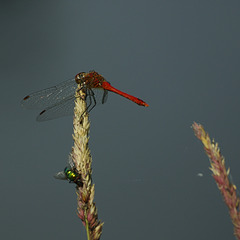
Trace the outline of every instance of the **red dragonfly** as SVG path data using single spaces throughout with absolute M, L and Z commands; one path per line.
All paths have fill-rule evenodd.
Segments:
M 90 71 L 89 73 L 83 72 L 77 74 L 74 79 L 69 80 L 52 87 L 36 92 L 26 96 L 21 103 L 23 107 L 30 109 L 45 109 L 37 116 L 37 121 L 44 121 L 54 119 L 63 116 L 72 115 L 74 107 L 75 93 L 79 83 L 86 94 L 87 110 L 89 112 L 95 107 L 98 102 L 96 96 L 100 97 L 101 103 L 104 104 L 107 99 L 108 91 L 116 93 L 132 101 L 141 106 L 149 107 L 149 105 L 142 100 L 136 97 L 132 96 L 117 89 L 111 86 L 110 83 L 105 80 L 103 76 L 94 71 Z

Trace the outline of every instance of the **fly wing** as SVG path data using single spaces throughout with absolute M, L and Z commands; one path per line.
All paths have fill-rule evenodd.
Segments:
M 47 108 L 40 113 L 37 118 L 37 121 L 45 121 L 55 119 L 60 117 L 65 116 L 73 115 L 74 109 L 74 103 L 75 97 L 74 95 L 67 99 L 65 99 L 52 106 L 48 108 Z
M 61 180 L 67 180 L 67 178 L 64 172 L 62 171 L 57 173 L 54 175 L 54 178 Z
M 38 109 L 49 108 L 57 104 L 63 100 L 72 96 L 75 96 L 75 92 L 78 86 L 75 80 L 76 79 L 70 79 L 55 86 L 42 90 L 38 91 L 26 96 L 21 102 L 21 104 L 24 108 L 33 109 Z
M 71 156 L 69 156 L 68 160 L 68 164 L 71 169 L 74 169 L 75 167 L 75 165 L 73 161 Z

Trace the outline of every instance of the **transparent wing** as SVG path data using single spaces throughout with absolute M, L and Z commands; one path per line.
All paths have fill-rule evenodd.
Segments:
M 75 96 L 75 92 L 77 88 L 77 84 L 75 80 L 76 79 L 70 79 L 55 86 L 42 90 L 38 91 L 26 96 L 21 102 L 21 105 L 26 108 L 31 109 L 40 109 L 49 108 L 57 104 L 65 99 L 67 99 L 71 97 L 71 96 Z
M 69 156 L 68 160 L 68 164 L 71 169 L 74 169 L 75 167 L 75 165 L 73 161 L 71 156 Z
M 21 103 L 23 107 L 30 109 L 42 109 L 43 111 L 37 116 L 37 121 L 45 121 L 50 120 L 64 116 L 73 115 L 75 95 L 78 85 L 75 80 L 76 79 L 72 79 L 61 83 L 53 87 L 42 90 L 31 94 L 27 96 L 23 99 Z M 89 113 L 95 105 L 105 103 L 107 99 L 108 91 L 102 88 L 90 88 L 86 87 L 87 98 L 86 99 L 88 109 Z
M 62 171 L 57 173 L 54 175 L 54 178 L 61 180 L 67 180 L 67 178 L 64 172 Z
M 47 108 L 40 113 L 37 118 L 37 121 L 45 121 L 55 119 L 64 116 L 68 116 L 72 115 L 73 117 L 74 107 L 74 103 L 75 97 L 74 95 L 69 98 L 63 100 L 52 106 L 48 108 Z

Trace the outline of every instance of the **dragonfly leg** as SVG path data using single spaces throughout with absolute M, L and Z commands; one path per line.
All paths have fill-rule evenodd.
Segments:
M 81 117 L 81 119 L 86 112 L 90 113 L 89 112 L 96 106 L 96 100 L 94 96 L 94 92 L 90 89 L 83 87 L 79 89 L 79 91 L 83 89 L 84 88 L 85 88 L 84 90 L 86 94 L 86 101 L 88 97 L 89 101 L 89 102 L 87 106 L 85 111 L 82 113 Z M 80 95 L 79 97 L 81 97 Z
M 96 100 L 94 94 L 94 92 L 90 89 L 89 88 L 90 94 L 88 95 L 90 98 L 90 102 L 87 108 L 87 111 L 90 112 L 96 105 Z M 93 98 L 93 102 L 92 104 L 92 100 Z
M 78 98 L 79 96 L 81 99 L 87 101 L 85 100 L 89 97 L 88 93 L 88 89 L 84 86 L 83 86 L 79 89 L 78 90 L 79 93 L 81 90 L 86 94 L 84 97 L 79 94 Z M 81 120 L 83 116 L 87 111 L 88 109 L 91 104 L 91 97 L 90 99 L 90 103 L 87 107 L 86 109 L 82 114 L 80 118 Z
M 85 86 L 81 86 L 77 91 L 78 93 L 78 97 L 79 97 L 83 100 L 85 100 L 87 95 L 87 90 Z M 82 96 L 80 93 L 81 90 L 85 95 L 86 93 L 86 96 Z

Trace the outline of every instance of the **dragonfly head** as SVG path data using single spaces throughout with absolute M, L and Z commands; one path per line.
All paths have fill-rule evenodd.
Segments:
M 78 73 L 75 77 L 75 81 L 79 84 L 83 83 L 85 80 L 85 78 L 87 74 L 86 72 L 82 72 Z

